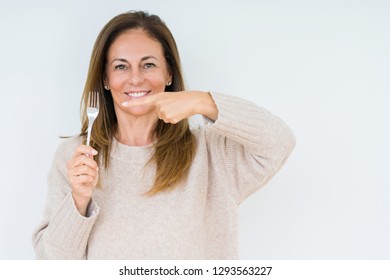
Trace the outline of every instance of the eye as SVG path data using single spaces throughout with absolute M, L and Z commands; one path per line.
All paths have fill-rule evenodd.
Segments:
M 145 69 L 150 69 L 155 67 L 156 65 L 153 63 L 145 63 L 144 66 Z
M 127 67 L 123 64 L 118 64 L 120 65 L 116 65 L 115 68 L 116 69 L 121 70 L 125 70 L 126 68 Z

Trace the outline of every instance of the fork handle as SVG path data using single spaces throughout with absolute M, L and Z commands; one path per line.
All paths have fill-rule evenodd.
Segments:
M 93 123 L 91 123 L 88 125 L 87 136 L 87 140 L 86 145 L 89 146 L 90 146 L 90 141 L 92 126 Z

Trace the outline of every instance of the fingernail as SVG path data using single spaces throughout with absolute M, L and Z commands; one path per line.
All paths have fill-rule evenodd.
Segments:
M 92 153 L 93 155 L 97 155 L 99 153 L 94 149 L 92 149 Z

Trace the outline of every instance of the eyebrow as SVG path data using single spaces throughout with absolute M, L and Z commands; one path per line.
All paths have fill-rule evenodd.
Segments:
M 159 61 L 155 56 L 149 55 L 151 56 L 146 56 L 142 58 L 141 57 L 141 62 L 149 59 L 154 59 L 158 61 Z M 116 61 L 125 62 L 125 63 L 129 63 L 126 59 L 122 58 L 116 58 L 112 60 L 111 63 L 111 64 Z

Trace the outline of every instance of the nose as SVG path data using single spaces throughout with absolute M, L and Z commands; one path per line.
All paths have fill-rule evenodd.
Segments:
M 131 71 L 129 79 L 129 83 L 132 85 L 138 85 L 142 83 L 144 79 L 143 74 L 140 70 L 136 68 Z

